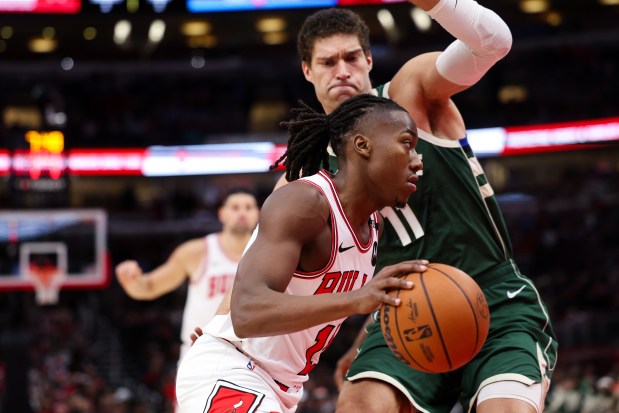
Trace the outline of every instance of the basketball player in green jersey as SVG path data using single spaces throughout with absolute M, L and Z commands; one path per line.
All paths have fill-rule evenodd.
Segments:
M 511 34 L 506 24 L 494 13 L 472 0 L 411 0 L 457 39 L 444 52 L 424 53 L 406 62 L 389 83 L 373 90 L 369 75 L 373 65 L 367 25 L 353 12 L 343 9 L 320 10 L 307 18 L 299 34 L 298 45 L 304 76 L 313 84 L 317 97 L 326 113 L 331 113 L 342 101 L 362 93 L 372 93 L 392 99 L 408 110 L 418 127 L 419 139 L 417 151 L 421 154 L 424 166 L 416 195 L 401 209 L 387 208 L 382 210 L 385 226 L 379 249 L 379 268 L 409 259 L 425 259 L 454 266 L 471 275 L 483 289 L 490 307 L 491 323 L 488 339 L 479 354 L 465 366 L 453 372 L 442 374 L 428 374 L 412 369 L 396 359 L 386 344 L 377 320 L 370 318 L 351 349 L 338 363 L 335 381 L 343 382 L 337 405 L 337 413 L 362 412 L 449 412 L 458 400 L 467 412 L 489 413 L 518 412 L 541 412 L 555 362 L 557 345 L 546 310 L 531 280 L 522 275 L 512 257 L 510 240 L 494 194 L 466 139 L 465 123 L 450 96 L 473 85 L 498 61 L 506 55 L 511 47 Z

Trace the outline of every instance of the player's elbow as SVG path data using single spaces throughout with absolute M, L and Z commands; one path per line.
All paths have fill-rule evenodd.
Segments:
M 234 331 L 235 335 L 241 339 L 256 336 L 257 334 L 255 330 L 256 328 L 256 323 L 254 317 L 252 317 L 251 312 L 242 307 L 236 307 L 230 311 L 231 318 Z
M 493 41 L 491 42 L 492 54 L 497 60 L 504 58 L 508 54 L 511 49 L 513 41 L 512 34 L 505 24 L 505 31 L 493 35 Z
M 497 15 L 493 12 L 489 11 L 494 16 L 493 24 L 488 27 L 482 27 L 486 30 L 479 30 L 480 34 L 485 33 L 481 37 L 481 51 L 475 51 L 481 55 L 493 56 L 496 62 L 508 54 L 512 47 L 513 39 L 511 32 L 507 24 Z

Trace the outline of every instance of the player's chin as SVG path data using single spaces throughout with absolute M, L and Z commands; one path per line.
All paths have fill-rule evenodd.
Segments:
M 339 90 L 332 93 L 332 96 L 335 101 L 341 104 L 343 102 L 354 96 L 358 95 L 359 94 L 355 90 L 351 88 L 347 88 L 345 91 Z
M 410 196 L 407 196 L 403 197 L 397 197 L 394 201 L 393 205 L 392 206 L 399 209 L 404 208 L 407 204 L 409 197 Z

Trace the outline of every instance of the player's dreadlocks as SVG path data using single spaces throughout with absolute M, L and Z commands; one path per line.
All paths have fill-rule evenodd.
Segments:
M 329 155 L 327 150 L 329 142 L 337 158 L 345 159 L 344 151 L 346 138 L 357 132 L 355 129 L 366 116 L 373 114 L 377 111 L 383 112 L 395 110 L 406 111 L 392 100 L 368 94 L 361 94 L 344 101 L 338 108 L 328 115 L 316 111 L 301 100 L 298 107 L 292 109 L 292 113 L 296 114 L 296 118 L 280 124 L 288 129 L 289 137 L 287 150 L 270 169 L 275 169 L 281 162 L 286 168 L 286 179 L 290 182 L 302 177 L 315 174 L 323 167 L 328 168 Z

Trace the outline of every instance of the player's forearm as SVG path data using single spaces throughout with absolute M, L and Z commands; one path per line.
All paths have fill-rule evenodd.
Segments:
M 324 294 L 313 296 L 295 296 L 270 290 L 268 293 L 253 296 L 235 297 L 233 292 L 231 311 L 232 321 L 235 332 L 240 338 L 279 335 L 300 331 L 314 326 L 350 316 L 358 311 L 353 293 Z
M 123 286 L 126 293 L 132 298 L 136 300 L 141 300 L 145 301 L 152 300 L 158 297 L 159 295 L 155 289 L 152 281 L 149 276 L 144 275 L 139 278 L 135 281 L 130 284 Z

